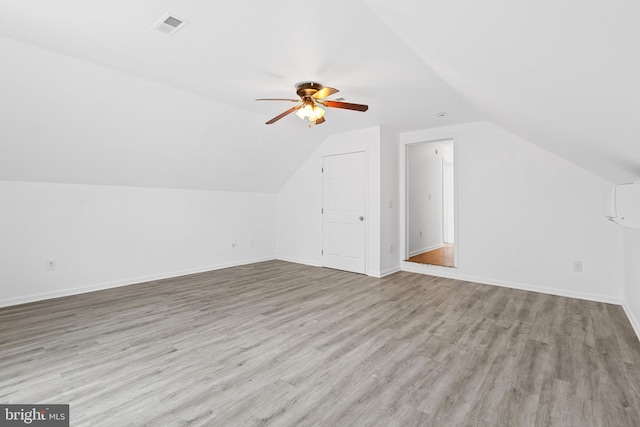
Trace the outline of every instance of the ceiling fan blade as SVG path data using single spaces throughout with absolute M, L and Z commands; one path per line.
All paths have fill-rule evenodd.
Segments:
M 286 116 L 297 110 L 302 107 L 301 104 L 300 106 L 296 106 L 284 112 L 270 120 L 266 122 L 267 125 L 272 124 Z
M 340 91 L 339 90 L 334 88 L 326 87 L 324 87 L 324 88 L 318 91 L 311 96 L 315 99 L 323 99 L 336 93 Z
M 261 99 L 255 99 L 255 101 L 284 101 L 299 102 L 302 100 L 298 99 L 290 99 L 272 98 L 263 98 Z
M 329 101 L 322 101 L 321 104 L 327 107 L 345 109 L 359 111 L 364 112 L 368 110 L 368 105 L 349 103 L 336 101 L 332 101 L 328 100 Z
M 315 121 L 315 125 L 318 125 L 324 123 L 326 120 L 325 121 L 324 117 L 322 117 L 320 118 Z

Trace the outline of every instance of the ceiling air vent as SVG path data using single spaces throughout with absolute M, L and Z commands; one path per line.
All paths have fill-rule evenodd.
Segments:
M 165 34 L 172 35 L 184 27 L 188 22 L 171 14 L 167 13 L 157 22 L 156 22 L 152 28 L 156 30 Z

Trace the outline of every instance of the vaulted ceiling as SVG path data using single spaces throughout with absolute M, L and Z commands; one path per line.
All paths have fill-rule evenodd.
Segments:
M 636 22 L 640 12 L 640 2 L 633 0 L 613 0 L 609 1 L 551 0 L 519 1 L 500 0 L 478 1 L 469 0 L 439 1 L 402 0 L 391 2 L 383 0 L 366 0 L 367 4 L 442 78 L 474 109 L 496 124 L 614 183 L 628 182 L 640 178 L 640 83 L 640 25 Z
M 441 2 L 410 0 L 391 2 L 380 0 L 328 1 L 303 3 L 291 0 L 218 2 L 161 0 L 90 2 L 75 0 L 0 0 L 0 47 L 3 59 L 0 69 L 0 179 L 243 191 L 275 192 L 330 133 L 376 126 L 388 127 L 399 132 L 486 119 L 616 183 L 640 177 L 640 150 L 636 141 L 640 125 L 634 116 L 640 109 L 640 55 L 636 54 L 640 33 L 633 21 L 639 9 L 632 1 L 591 2 L 563 1 L 510 2 L 505 0 Z M 293 114 L 270 126 L 263 123 L 291 106 L 287 103 L 253 101 L 258 97 L 293 97 L 295 83 L 306 80 L 318 81 L 341 90 L 338 96 L 371 106 L 367 113 L 329 109 L 324 124 L 309 128 Z M 168 11 L 190 22 L 172 37 L 150 29 Z M 441 110 L 449 113 L 444 119 L 435 116 Z

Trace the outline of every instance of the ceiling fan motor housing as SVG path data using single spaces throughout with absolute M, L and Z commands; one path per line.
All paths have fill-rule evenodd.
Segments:
M 303 98 L 310 97 L 320 90 L 324 87 L 322 85 L 316 82 L 303 82 L 296 85 L 297 92 L 296 90 L 297 95 Z

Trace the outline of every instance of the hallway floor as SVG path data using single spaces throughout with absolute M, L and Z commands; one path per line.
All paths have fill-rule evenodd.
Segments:
M 450 267 L 454 267 L 454 243 L 445 243 L 444 247 L 413 256 L 408 259 L 408 261 L 418 263 Z

